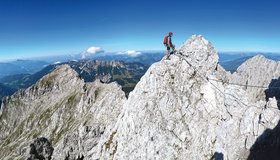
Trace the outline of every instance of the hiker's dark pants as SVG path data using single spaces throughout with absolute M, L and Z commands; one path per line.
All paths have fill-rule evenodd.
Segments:
M 170 50 L 171 47 L 167 45 L 166 44 L 167 50 Z M 173 46 L 173 44 L 170 45 Z

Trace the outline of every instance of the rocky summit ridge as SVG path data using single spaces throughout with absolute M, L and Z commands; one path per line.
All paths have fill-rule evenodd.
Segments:
M 39 137 L 46 137 L 52 145 L 52 159 L 156 159 L 238 159 L 253 159 L 257 156 L 261 157 L 264 153 L 259 151 L 264 146 L 279 148 L 279 142 L 265 141 L 268 136 L 270 140 L 278 136 L 273 134 L 278 124 L 280 114 L 277 104 L 277 91 L 271 90 L 266 87 L 275 85 L 280 74 L 277 70 L 278 62 L 271 61 L 261 56 L 254 57 L 239 67 L 236 73 L 231 74 L 223 69 L 218 63 L 218 56 L 217 52 L 211 43 L 201 36 L 194 35 L 181 46 L 175 55 L 171 55 L 170 60 L 163 59 L 150 67 L 127 98 L 117 83 L 104 84 L 98 81 L 87 83 L 80 79 L 77 73 L 67 65 L 62 65 L 53 72 L 44 77 L 33 86 L 4 99 L 0 112 L 0 159 L 26 159 L 31 152 L 29 144 L 42 144 L 34 140 Z M 266 68 L 267 72 L 262 71 Z

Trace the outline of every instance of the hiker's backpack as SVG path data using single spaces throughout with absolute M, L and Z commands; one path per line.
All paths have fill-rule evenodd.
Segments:
M 165 36 L 164 39 L 163 44 L 166 45 L 167 45 L 168 41 L 168 36 Z

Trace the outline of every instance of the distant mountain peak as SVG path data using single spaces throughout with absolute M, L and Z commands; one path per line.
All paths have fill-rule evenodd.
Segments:
M 64 65 L 58 65 L 56 69 L 52 72 L 43 77 L 39 82 L 39 84 L 46 86 L 51 85 L 63 85 L 67 84 L 68 81 L 73 81 L 77 79 L 79 79 L 79 77 L 78 73 L 74 70 L 68 65 L 66 64 L 62 64 Z

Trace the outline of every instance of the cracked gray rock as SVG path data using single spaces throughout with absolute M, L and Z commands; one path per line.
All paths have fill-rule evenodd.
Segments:
M 29 145 L 38 137 L 47 137 L 54 148 L 52 159 L 64 159 L 70 154 L 69 160 L 72 157 L 90 156 L 91 154 L 86 151 L 90 150 L 84 146 L 94 147 L 94 140 L 98 141 L 102 136 L 106 136 L 105 127 L 107 132 L 112 128 L 123 104 L 126 99 L 125 94 L 117 83 L 104 84 L 98 81 L 90 83 L 85 83 L 71 67 L 67 65 L 62 65 L 51 73 L 45 76 L 33 86 L 25 90 L 21 90 L 12 96 L 6 98 L 2 105 L 0 112 L 0 159 L 13 159 L 22 158 L 26 159 L 29 155 Z M 72 146 L 73 152 L 70 152 Z
M 100 141 L 101 152 L 95 157 L 102 157 L 106 159 L 210 159 L 218 153 L 222 154 L 224 159 L 246 159 L 249 153 L 249 149 L 266 128 L 272 128 L 276 126 L 280 116 L 275 97 L 268 101 L 255 99 L 253 101 L 243 87 L 231 85 L 227 83 L 232 78 L 230 74 L 224 71 L 222 67 L 218 65 L 218 55 L 211 43 L 206 40 L 201 36 L 192 36 L 178 51 L 183 55 L 172 55 L 170 61 L 164 59 L 157 63 L 153 64 L 142 78 L 128 98 L 119 117 L 115 128 L 111 135 L 107 138 L 107 142 L 111 142 L 109 147 L 104 145 L 104 141 Z M 260 122 L 259 117 L 267 117 Z
M 250 99 L 251 100 L 255 102 L 259 100 L 265 100 L 266 96 L 264 91 L 268 88 L 261 88 L 264 87 L 268 87 L 271 82 L 274 78 L 276 81 L 279 77 L 280 73 L 280 62 L 277 62 L 266 58 L 262 55 L 257 55 L 243 63 L 231 77 L 231 81 L 230 82 L 238 84 L 246 85 L 246 83 L 249 87 L 243 87 L 246 91 Z M 250 87 L 251 86 L 261 86 L 259 87 Z

